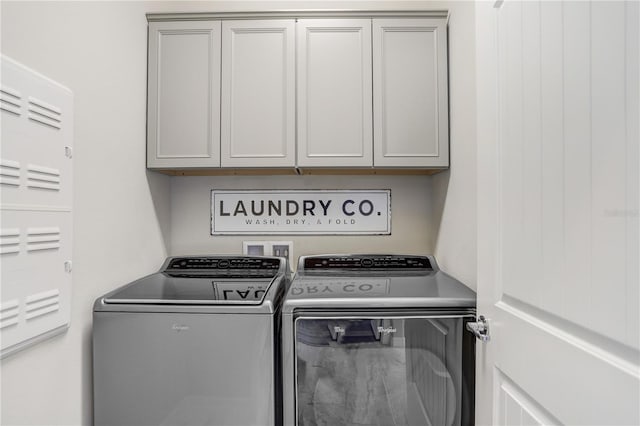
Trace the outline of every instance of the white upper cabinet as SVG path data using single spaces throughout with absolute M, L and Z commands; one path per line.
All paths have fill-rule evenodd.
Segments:
M 372 108 L 371 19 L 299 19 L 297 30 L 298 165 L 302 167 L 372 167 Z
M 221 167 L 295 167 L 295 161 L 295 20 L 246 20 L 222 21 L 222 32 L 221 144 Z
M 220 167 L 220 47 L 221 21 L 196 21 L 191 22 L 153 22 L 149 23 L 147 165 L 151 168 L 169 168 Z
M 374 159 L 374 167 L 397 167 L 438 168 L 447 167 L 449 163 L 448 124 L 447 47 L 446 19 L 419 19 L 373 19 L 373 26 Z
M 272 168 L 270 173 L 299 170 L 314 173 L 314 169 L 443 169 L 449 167 L 448 104 L 446 12 L 414 12 L 394 13 L 372 12 L 371 16 L 356 11 L 328 17 L 306 12 L 303 19 L 283 12 L 268 14 L 184 14 L 151 16 L 149 26 L 147 167 L 171 173 L 228 173 L 224 169 Z

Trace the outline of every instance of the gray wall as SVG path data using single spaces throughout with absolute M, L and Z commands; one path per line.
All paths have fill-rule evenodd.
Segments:
M 1 361 L 1 424 L 66 425 L 91 424 L 91 310 L 93 299 L 109 290 L 158 268 L 167 253 L 240 252 L 242 238 L 209 236 L 208 191 L 213 188 L 392 188 L 393 235 L 381 237 L 332 237 L 293 238 L 295 255 L 328 251 L 385 251 L 426 253 L 435 252 L 443 268 L 475 289 L 475 105 L 474 61 L 474 5 L 470 2 L 387 1 L 273 2 L 17 2 L 1 1 L 1 52 L 70 88 L 75 94 L 74 275 L 71 325 L 68 332 Z M 451 170 L 435 176 L 357 177 L 169 177 L 145 171 L 146 12 L 296 9 L 450 9 L 450 35 Z
M 171 247 L 172 254 L 199 253 L 242 253 L 242 240 L 293 240 L 293 253 L 296 258 L 301 255 L 323 253 L 370 252 L 415 253 L 427 254 L 433 252 L 435 234 L 432 225 L 431 185 L 427 176 L 292 176 L 266 177 L 235 176 L 231 177 L 175 177 L 172 182 Z M 392 234 L 388 236 L 215 236 L 210 235 L 210 189 L 391 189 L 391 200 Z

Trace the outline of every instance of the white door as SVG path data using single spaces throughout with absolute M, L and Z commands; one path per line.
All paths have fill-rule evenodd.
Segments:
M 239 20 L 222 22 L 222 52 L 221 167 L 293 167 L 295 163 L 295 65 L 294 61 L 295 45 L 295 20 Z
M 478 265 L 478 312 L 489 318 L 491 342 L 478 344 L 477 424 L 518 425 L 544 424 L 601 425 L 640 424 L 639 212 L 639 69 L 638 65 L 640 2 L 520 2 L 507 0 L 502 4 L 476 3 L 478 87 Z
M 373 165 L 372 150 L 372 96 L 371 19 L 300 19 L 297 24 L 297 80 L 298 108 L 298 166 L 343 167 L 369 167 Z

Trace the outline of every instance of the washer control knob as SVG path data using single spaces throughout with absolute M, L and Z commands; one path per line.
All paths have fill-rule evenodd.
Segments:
M 368 258 L 364 258 L 366 259 L 362 259 L 360 263 L 362 267 L 372 267 L 374 264 L 373 260 Z

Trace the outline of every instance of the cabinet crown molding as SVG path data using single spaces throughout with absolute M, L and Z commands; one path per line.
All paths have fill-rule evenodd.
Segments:
M 146 13 L 148 22 L 176 21 L 202 21 L 219 19 L 220 20 L 259 19 L 285 19 L 308 18 L 378 18 L 382 17 L 387 18 L 448 18 L 449 12 L 445 9 L 437 10 L 377 10 L 373 11 L 359 10 L 293 10 L 250 12 L 207 12 L 185 13 Z

